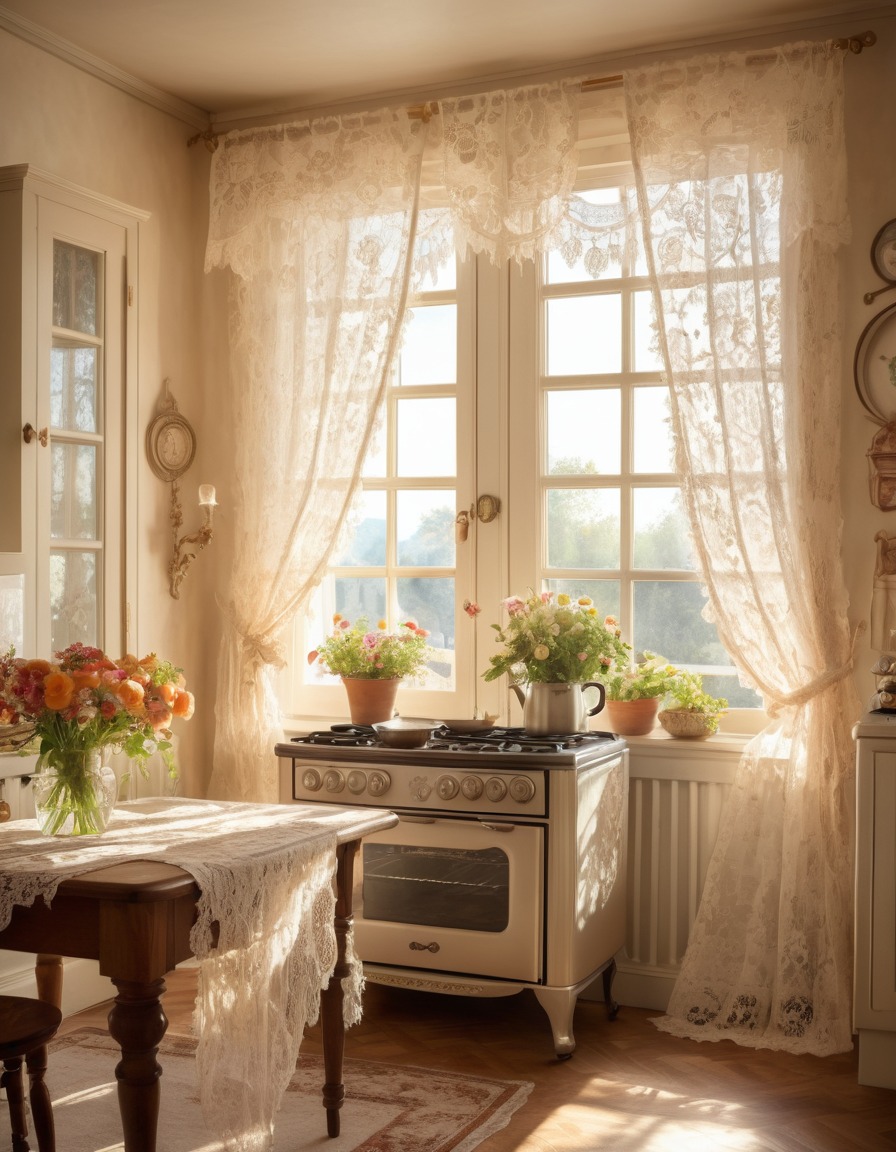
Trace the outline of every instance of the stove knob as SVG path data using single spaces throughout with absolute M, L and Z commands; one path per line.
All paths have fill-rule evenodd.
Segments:
M 308 768 L 303 772 L 301 780 L 303 788 L 313 792 L 320 789 L 322 781 L 319 772 L 312 768 Z
M 453 798 L 458 794 L 459 788 L 458 784 L 455 778 L 449 775 L 442 775 L 437 781 L 436 786 L 436 790 L 439 796 L 443 800 L 449 800 Z
M 485 792 L 487 797 L 490 801 L 497 802 L 503 800 L 506 794 L 507 790 L 506 784 L 502 778 L 497 776 L 488 778 L 485 783 Z
M 469 775 L 464 777 L 461 783 L 461 790 L 464 796 L 470 800 L 476 800 L 482 795 L 483 789 L 483 784 L 481 779 L 475 775 Z
M 367 778 L 365 773 L 359 770 L 354 770 L 348 773 L 347 784 L 349 791 L 355 794 L 360 794 L 364 792 L 367 786 Z
M 425 776 L 419 776 L 413 778 L 409 783 L 409 789 L 412 797 L 420 802 L 425 802 L 429 797 L 433 789 Z
M 325 773 L 323 780 L 325 790 L 330 793 L 338 793 L 344 790 L 345 783 L 342 772 L 332 769 Z
M 512 799 L 520 804 L 524 804 L 530 801 L 534 797 L 536 789 L 534 783 L 528 778 L 519 776 L 512 779 L 509 786 L 509 792 Z
M 367 778 L 367 789 L 370 794 L 377 797 L 386 793 L 389 789 L 391 785 L 391 778 L 388 773 L 381 771 L 372 771 Z

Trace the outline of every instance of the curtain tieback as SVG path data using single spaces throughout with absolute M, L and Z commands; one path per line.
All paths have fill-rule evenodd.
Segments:
M 276 640 L 271 640 L 262 635 L 263 634 L 245 634 L 241 638 L 242 653 L 246 660 L 255 666 L 270 665 L 277 669 L 283 669 L 286 665 L 285 655 L 282 644 Z
M 776 718 L 783 709 L 804 704 L 828 688 L 849 676 L 853 671 L 856 640 L 866 629 L 866 621 L 861 620 L 854 632 L 848 660 L 838 668 L 826 670 L 804 685 L 789 693 L 779 694 L 773 691 L 766 690 L 766 695 L 773 700 L 767 711 L 769 717 Z

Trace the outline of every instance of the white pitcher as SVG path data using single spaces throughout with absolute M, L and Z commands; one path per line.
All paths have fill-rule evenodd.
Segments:
M 605 686 L 600 682 L 591 681 L 584 683 L 530 683 L 526 690 L 517 684 L 510 685 L 523 707 L 523 726 L 527 733 L 534 735 L 559 735 L 572 734 L 586 730 L 586 721 L 588 717 L 595 715 L 603 708 L 605 700 Z M 585 688 L 598 688 L 599 702 L 592 709 L 586 709 L 583 693 Z

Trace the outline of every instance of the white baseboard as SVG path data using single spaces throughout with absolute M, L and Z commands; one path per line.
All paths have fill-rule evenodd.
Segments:
M 62 1007 L 63 1015 L 67 1016 L 113 998 L 116 994 L 115 987 L 107 977 L 100 975 L 97 961 L 67 958 L 63 962 L 63 986 Z M 23 953 L 16 956 L 21 958 L 21 964 L 9 967 L 0 974 L 0 992 L 6 995 L 28 997 L 36 997 L 36 987 L 34 971 L 35 956 Z M 4 953 L 8 963 L 9 953 Z
M 612 997 L 619 1005 L 662 1011 L 666 1010 L 678 972 L 673 969 L 650 968 L 617 958 L 617 972 L 612 985 Z M 603 1002 L 602 982 L 598 979 L 582 992 L 579 998 Z

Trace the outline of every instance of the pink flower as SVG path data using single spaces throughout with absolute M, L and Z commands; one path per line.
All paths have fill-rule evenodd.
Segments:
M 349 621 L 345 619 L 339 620 L 339 625 L 340 629 L 345 630 L 349 629 L 351 625 Z
M 464 601 L 463 608 L 467 615 L 471 618 L 475 618 L 481 611 L 480 605 L 468 599 Z
M 512 596 L 503 600 L 503 604 L 510 616 L 517 616 L 525 613 L 526 609 L 525 602 L 520 598 L 516 596 Z
M 543 591 L 540 595 L 541 602 L 545 604 L 550 603 L 553 597 L 553 593 L 548 591 Z
M 362 642 L 366 648 L 375 648 L 377 644 L 378 640 L 377 634 L 373 632 L 369 632 L 364 635 Z
M 579 652 L 578 655 L 578 660 L 583 663 L 587 658 L 587 652 Z

